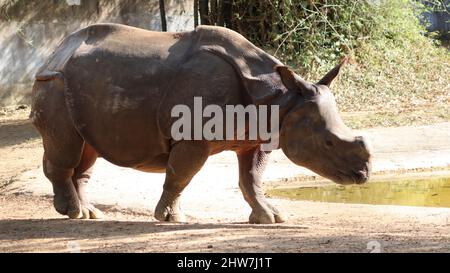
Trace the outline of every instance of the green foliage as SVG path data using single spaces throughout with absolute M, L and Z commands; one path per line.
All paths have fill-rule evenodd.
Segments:
M 343 55 L 352 54 L 354 49 L 363 41 L 372 37 L 380 22 L 376 15 L 379 8 L 375 5 L 362 0 L 349 0 L 307 1 L 290 0 L 278 1 L 274 0 L 268 1 L 259 1 L 237 0 L 235 4 L 235 14 L 239 14 L 235 20 L 240 22 L 235 24 L 240 32 L 261 46 L 275 49 L 274 54 L 286 62 L 298 65 L 302 72 L 307 72 L 337 61 Z M 263 28 L 263 35 L 254 29 Z M 242 24 L 246 27 L 238 27 Z
M 450 54 L 445 48 L 439 47 L 437 41 L 429 37 L 424 36 L 425 31 L 424 26 L 420 25 L 416 13 L 420 7 L 411 6 L 411 1 L 400 0 L 382 2 L 374 9 L 374 23 L 369 38 L 357 44 L 353 49 L 354 63 L 345 70 L 336 89 L 338 100 L 344 110 L 380 109 L 391 110 L 398 108 L 408 109 L 414 107 L 448 107 L 450 95 Z
M 294 68 L 302 75 L 310 80 L 316 80 L 337 63 L 345 55 L 349 56 L 351 61 L 333 87 L 340 108 L 344 111 L 387 111 L 419 107 L 449 107 L 450 97 L 450 53 L 429 35 L 425 36 L 425 27 L 419 23 L 418 15 L 426 8 L 417 2 L 410 0 L 312 0 L 305 1 L 295 0 L 271 0 L 267 1 L 245 0 L 235 0 L 233 10 L 233 27 L 251 40 Z M 449 111 L 445 111 L 444 120 L 450 120 Z

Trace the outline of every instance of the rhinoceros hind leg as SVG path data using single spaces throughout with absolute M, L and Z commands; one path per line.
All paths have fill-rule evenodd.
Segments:
M 73 169 L 69 168 L 60 167 L 50 161 L 44 152 L 44 158 L 43 163 L 44 173 L 46 176 L 52 183 L 54 195 L 54 199 L 53 203 L 56 210 L 60 214 L 69 216 L 69 218 L 74 219 L 81 217 L 81 208 L 79 200 L 77 195 L 76 190 L 72 182 L 71 177 L 73 173 Z
M 44 149 L 43 165 L 44 173 L 51 182 L 53 187 L 54 197 L 54 207 L 58 212 L 71 218 L 78 218 L 81 214 L 81 207 L 75 187 L 71 180 L 74 173 L 74 168 L 79 164 L 83 146 L 83 140 L 75 129 L 69 115 L 66 105 L 64 95 L 64 83 L 62 78 L 55 78 L 54 80 L 40 81 L 36 81 L 33 87 L 32 110 L 30 116 L 34 125 L 39 131 L 42 137 Z
M 74 174 L 72 177 L 73 183 L 76 189 L 78 197 L 80 201 L 82 214 L 81 218 L 86 219 L 99 219 L 103 218 L 103 213 L 92 205 L 89 200 L 86 192 L 86 188 L 92 173 L 94 165 L 98 155 L 92 146 L 85 142 L 83 149 L 83 151 L 79 165 L 75 169 Z
M 207 146 L 203 143 L 199 143 L 187 141 L 181 141 L 174 146 L 171 151 L 169 157 L 166 170 L 166 176 L 162 195 L 156 207 L 154 215 L 156 219 L 160 221 L 179 222 L 186 222 L 185 216 L 180 208 L 180 197 L 183 190 L 189 183 L 194 175 L 199 171 L 206 161 L 209 155 Z M 186 155 L 189 155 L 189 160 L 186 160 Z
M 261 177 L 268 159 L 268 153 L 262 151 L 258 148 L 245 151 L 238 153 L 239 167 L 239 186 L 247 203 L 253 208 L 248 221 L 253 224 L 263 224 L 280 223 L 285 222 L 285 217 L 273 206 L 267 201 L 264 195 L 264 191 L 262 185 Z

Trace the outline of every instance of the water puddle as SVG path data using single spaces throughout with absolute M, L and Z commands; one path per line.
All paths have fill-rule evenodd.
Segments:
M 316 187 L 278 188 L 267 191 L 272 196 L 286 198 L 297 200 L 304 200 L 325 202 L 348 203 L 391 205 L 420 206 L 433 207 L 450 207 L 450 177 L 441 177 L 439 178 L 413 178 L 405 179 L 369 182 L 363 185 L 357 185 L 343 186 L 335 185 Z

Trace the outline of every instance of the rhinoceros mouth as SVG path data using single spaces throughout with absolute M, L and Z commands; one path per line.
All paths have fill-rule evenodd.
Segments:
M 352 170 L 352 177 L 356 185 L 357 184 L 363 184 L 368 181 L 369 176 L 368 171 L 364 170 L 360 170 L 356 171 Z
M 336 172 L 332 177 L 328 176 L 328 177 L 336 183 L 344 185 L 351 184 L 363 184 L 367 182 L 369 178 L 369 170 L 365 168 L 362 170 L 352 170 L 348 172 L 349 171 L 337 170 Z

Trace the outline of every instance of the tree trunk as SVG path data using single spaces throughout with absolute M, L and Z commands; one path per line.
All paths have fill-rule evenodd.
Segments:
M 164 0 L 159 0 L 160 15 L 161 19 L 161 25 L 162 31 L 166 32 L 167 31 L 167 27 L 166 18 L 165 9 Z
M 215 25 L 217 22 L 218 13 L 217 4 L 217 0 L 210 0 L 210 14 L 209 19 L 210 17 L 210 23 L 211 25 Z
M 210 24 L 209 17 L 209 13 L 208 0 L 199 0 L 199 10 L 200 14 L 201 24 L 205 25 L 209 25 Z
M 220 26 L 224 26 L 224 0 L 219 0 L 218 6 L 217 11 L 218 9 L 217 25 Z
M 223 4 L 222 11 L 223 14 L 224 26 L 231 28 L 232 26 L 232 12 L 233 0 L 223 0 Z
M 194 27 L 197 27 L 199 23 L 198 12 L 199 8 L 198 7 L 198 0 L 194 0 Z

